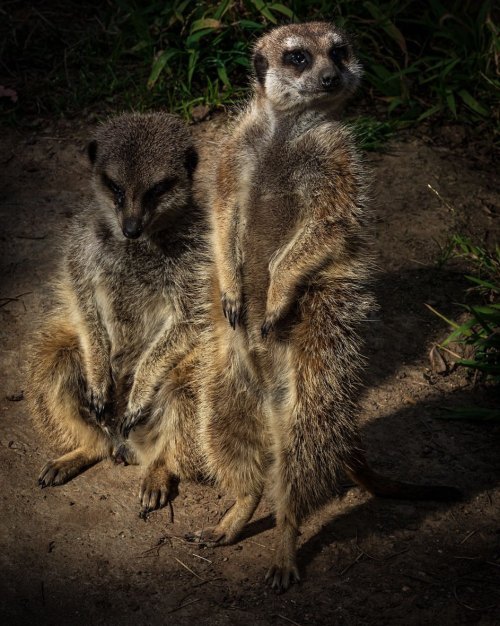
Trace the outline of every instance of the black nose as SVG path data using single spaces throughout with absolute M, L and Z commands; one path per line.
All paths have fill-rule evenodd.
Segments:
M 122 229 L 124 236 L 130 239 L 136 239 L 141 235 L 142 231 L 142 224 L 140 219 L 135 217 L 127 217 L 124 221 Z
M 330 74 L 326 74 L 321 77 L 321 86 L 326 90 L 330 90 L 334 88 L 338 83 L 339 79 L 338 75 L 328 73 Z

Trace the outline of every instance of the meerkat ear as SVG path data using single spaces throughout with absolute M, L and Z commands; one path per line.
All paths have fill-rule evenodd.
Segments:
M 87 152 L 89 159 L 92 164 L 94 164 L 96 159 L 97 153 L 97 141 L 93 140 L 91 141 L 90 141 L 87 147 Z
M 253 58 L 253 66 L 256 77 L 259 83 L 263 85 L 265 81 L 265 76 L 269 65 L 268 61 L 264 55 L 259 51 L 255 51 Z
M 189 176 L 191 178 L 197 166 L 198 162 L 198 154 L 196 150 L 192 145 L 187 150 L 185 156 L 185 166 Z

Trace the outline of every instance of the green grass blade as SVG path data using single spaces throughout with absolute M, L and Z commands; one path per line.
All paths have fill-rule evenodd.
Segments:
M 463 89 L 458 92 L 458 94 L 467 105 L 474 111 L 480 115 L 484 117 L 489 116 L 489 113 L 467 90 Z
M 442 407 L 442 410 L 446 412 L 437 416 L 440 419 L 470 420 L 485 421 L 495 421 L 500 420 L 500 409 L 492 409 L 471 407 L 459 408 L 452 408 Z

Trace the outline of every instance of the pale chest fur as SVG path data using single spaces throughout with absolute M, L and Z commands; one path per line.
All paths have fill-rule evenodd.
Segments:
M 240 223 L 241 242 L 244 257 L 248 257 L 245 250 L 253 256 L 259 256 L 262 262 L 268 263 L 280 248 L 293 238 L 297 230 L 308 216 L 308 210 L 315 193 L 321 193 L 321 189 L 312 189 L 311 180 L 323 177 L 323 166 L 320 149 L 315 153 L 307 139 L 307 130 L 283 124 L 282 126 L 272 126 L 248 133 L 247 142 L 242 145 L 236 170 L 238 195 L 238 211 Z
M 159 333 L 173 323 L 175 316 L 175 311 L 171 299 L 161 292 L 148 294 L 142 289 L 113 288 L 104 280 L 98 278 L 95 282 L 95 297 L 100 317 L 107 331 L 111 344 L 112 352 L 121 350 L 125 348 L 132 349 L 150 344 Z
M 176 283 L 173 276 L 167 270 L 168 261 L 157 254 L 141 254 L 141 250 L 131 247 L 128 254 L 124 253 L 122 248 L 116 251 L 109 249 L 100 258 L 92 278 L 92 288 L 100 317 L 107 331 L 112 347 L 112 351 L 125 349 L 133 351 L 152 342 L 159 332 L 173 322 L 176 315 Z

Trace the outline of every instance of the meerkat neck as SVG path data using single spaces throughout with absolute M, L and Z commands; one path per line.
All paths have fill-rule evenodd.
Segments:
M 299 128 L 303 126 L 307 127 L 311 125 L 311 122 L 317 123 L 322 121 L 339 120 L 336 109 L 332 108 L 331 103 L 315 103 L 314 108 L 310 104 L 304 104 L 298 103 L 285 109 L 278 107 L 266 97 L 263 93 L 257 92 L 250 103 L 250 120 L 259 120 L 264 123 L 269 132 L 270 136 L 273 136 L 276 130 L 281 126 Z

